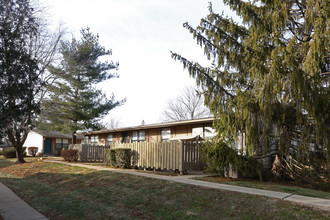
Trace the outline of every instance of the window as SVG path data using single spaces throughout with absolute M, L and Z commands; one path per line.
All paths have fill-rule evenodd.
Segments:
M 89 144 L 89 137 L 87 136 L 85 136 L 85 143 L 86 145 Z
M 91 136 L 91 145 L 98 145 L 98 140 L 99 142 L 98 137 L 96 134 L 95 136 Z
M 139 141 L 145 141 L 145 131 L 139 131 Z
M 132 142 L 137 142 L 138 140 L 138 132 L 137 131 L 133 131 L 132 134 Z
M 69 140 L 67 139 L 62 139 L 62 148 L 68 149 L 69 144 Z
M 214 128 L 210 127 L 197 127 L 192 129 L 192 134 L 195 136 L 200 135 L 202 137 L 207 139 L 210 138 L 214 137 L 216 134 L 216 130 Z
M 161 139 L 162 141 L 166 141 L 170 139 L 171 134 L 171 130 L 168 128 L 166 129 L 162 129 L 161 134 Z
M 132 142 L 138 142 L 145 141 L 145 131 L 133 131 L 132 134 Z
M 56 138 L 56 143 L 55 141 L 56 145 L 55 143 L 56 149 L 62 149 L 62 139 L 60 139 Z
M 216 130 L 214 128 L 210 127 L 205 127 L 204 132 L 204 137 L 207 138 L 212 138 L 212 137 L 216 136 Z
M 107 141 L 108 145 L 112 144 L 113 140 L 113 134 L 109 134 L 107 138 Z
M 128 132 L 123 132 L 122 135 L 122 143 L 129 143 L 129 136 Z
M 69 143 L 68 139 L 64 139 L 56 138 L 55 144 L 55 148 L 58 149 L 66 148 L 67 150 Z
M 203 137 L 204 136 L 203 133 L 203 127 L 199 127 L 195 128 L 192 128 L 192 135 L 195 136 L 199 135 L 199 136 Z

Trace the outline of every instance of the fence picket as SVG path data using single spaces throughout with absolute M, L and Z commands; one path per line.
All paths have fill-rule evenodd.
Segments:
M 204 167 L 200 160 L 200 142 L 184 141 L 172 141 L 170 142 L 159 142 L 157 143 L 141 142 L 114 144 L 111 145 L 111 149 L 120 148 L 129 148 L 132 152 L 132 158 L 131 165 L 134 166 L 154 169 L 171 170 L 177 170 L 181 173 L 186 170 L 188 171 L 193 170 L 200 170 Z M 80 160 L 84 162 L 89 162 L 96 161 L 103 162 L 105 159 L 105 149 L 110 149 L 110 146 L 103 146 L 83 145 L 79 144 L 69 146 L 70 149 L 79 149 Z

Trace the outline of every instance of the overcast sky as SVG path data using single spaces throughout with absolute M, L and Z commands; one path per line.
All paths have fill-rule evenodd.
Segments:
M 128 98 L 125 104 L 111 111 L 103 122 L 107 122 L 111 116 L 121 121 L 121 126 L 140 125 L 143 120 L 148 124 L 160 122 L 161 114 L 168 100 L 179 95 L 185 86 L 194 86 L 195 82 L 183 68 L 182 64 L 172 59 L 170 55 L 170 51 L 178 53 L 191 60 L 207 63 L 203 55 L 203 50 L 198 46 L 190 33 L 181 26 L 186 20 L 195 28 L 199 23 L 201 18 L 207 17 L 209 0 L 39 0 L 49 7 L 49 17 L 53 23 L 63 22 L 69 33 L 68 40 L 73 34 L 76 38 L 80 38 L 79 29 L 89 26 L 94 34 L 98 33 L 100 37 L 100 43 L 107 49 L 112 49 L 113 54 L 110 59 L 119 63 L 118 78 L 104 82 L 100 85 L 104 92 L 110 96 L 113 92 L 117 100 Z M 214 11 L 219 12 L 226 11 L 221 0 L 212 1 Z

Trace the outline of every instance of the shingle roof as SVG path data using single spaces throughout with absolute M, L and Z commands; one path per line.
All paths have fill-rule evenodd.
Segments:
M 97 134 L 113 132 L 125 131 L 136 130 L 144 129 L 157 128 L 164 128 L 173 126 L 190 124 L 207 123 L 212 123 L 214 119 L 213 116 L 212 118 L 208 118 L 196 119 L 179 121 L 162 123 L 146 125 L 144 125 L 129 127 L 120 128 L 107 130 L 103 130 L 86 132 L 85 132 L 80 133 L 84 135 Z

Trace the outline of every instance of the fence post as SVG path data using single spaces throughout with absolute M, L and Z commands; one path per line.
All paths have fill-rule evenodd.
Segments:
M 183 142 L 179 141 L 181 142 L 178 142 L 179 146 L 178 144 L 179 152 L 179 158 L 178 156 L 179 162 L 179 169 L 180 175 L 183 175 L 183 161 L 184 151 Z
M 87 160 L 87 151 L 88 145 L 82 145 L 81 150 L 81 161 L 83 162 Z

